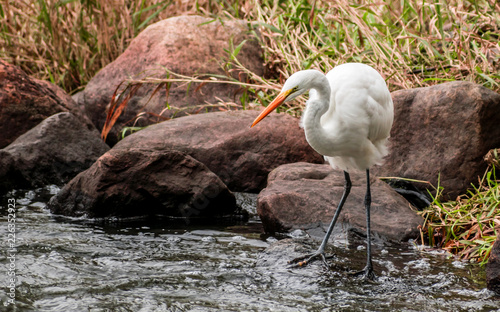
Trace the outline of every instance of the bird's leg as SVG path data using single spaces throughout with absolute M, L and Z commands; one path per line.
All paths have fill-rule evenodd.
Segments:
M 351 188 L 351 182 L 350 177 L 348 172 L 344 171 L 345 182 L 344 187 L 343 194 L 337 209 L 326 233 L 320 246 L 316 252 L 299 257 L 296 258 L 288 262 L 293 266 L 296 267 L 304 266 L 313 261 L 319 258 L 322 260 L 325 265 L 327 265 L 325 254 L 325 250 L 327 243 L 339 216 L 343 206 L 350 192 Z
M 367 226 L 367 263 L 364 269 L 360 271 L 353 274 L 355 276 L 361 276 L 367 280 L 374 280 L 375 276 L 373 269 L 371 254 L 371 241 L 370 218 L 370 211 L 371 199 L 370 184 L 369 171 L 367 168 L 366 172 L 367 184 L 367 189 L 365 197 L 365 203 Z

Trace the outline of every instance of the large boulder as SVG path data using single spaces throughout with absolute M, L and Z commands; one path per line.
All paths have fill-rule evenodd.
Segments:
M 258 212 L 267 233 L 285 232 L 295 229 L 302 229 L 318 233 L 318 227 L 327 228 L 332 219 L 344 189 L 344 176 L 341 170 L 333 170 L 329 165 L 322 165 L 306 163 L 296 163 L 280 166 L 269 174 L 268 186 L 258 195 Z M 372 232 L 384 238 L 394 241 L 405 241 L 411 238 L 416 238 L 419 232 L 418 227 L 424 221 L 410 207 L 409 203 L 401 196 L 394 191 L 385 183 L 376 178 L 371 178 L 371 194 L 372 198 L 371 211 Z M 352 183 L 352 189 L 340 216 L 337 228 L 347 225 L 346 229 L 352 229 L 362 232 L 366 232 L 366 217 L 364 203 L 366 188 L 366 178 L 364 173 L 351 172 L 350 175 Z
M 392 93 L 395 110 L 395 121 L 391 132 L 390 147 L 391 152 L 386 159 L 384 166 L 377 169 L 375 173 L 381 176 L 394 176 L 429 181 L 432 185 L 444 187 L 444 193 L 453 200 L 460 194 L 465 193 L 472 183 L 477 183 L 478 177 L 483 175 L 487 165 L 483 160 L 484 155 L 491 149 L 500 146 L 500 95 L 482 86 L 468 82 L 450 82 L 430 87 L 396 91 Z M 425 183 L 420 187 L 427 187 Z
M 63 185 L 78 174 L 91 166 L 105 152 L 110 148 L 100 139 L 98 132 L 91 122 L 82 123 L 79 118 L 68 112 L 62 112 L 54 115 L 44 120 L 32 129 L 18 137 L 15 141 L 0 151 L 0 194 L 15 188 L 31 188 L 49 184 Z
M 66 94 L 63 90 L 56 86 L 47 82 L 31 78 L 23 71 L 17 67 L 0 60 L 0 148 L 7 146 L 22 134 L 34 127 L 51 115 L 61 112 L 70 112 L 84 122 L 86 117 L 69 95 Z
M 204 165 L 193 158 L 181 152 L 174 150 L 165 150 L 159 151 L 146 148 L 132 148 L 125 150 L 112 149 L 101 157 L 87 170 L 79 174 L 64 187 L 56 196 L 52 197 L 48 204 L 48 208 L 54 213 L 69 216 L 97 218 L 120 217 L 158 217 L 203 218 L 221 216 L 234 212 L 236 205 L 235 197 L 227 188 L 221 180 Z
M 113 93 L 122 81 L 129 78 L 156 77 L 167 77 L 165 69 L 187 76 L 208 74 L 225 75 L 230 72 L 234 79 L 245 79 L 246 75 L 235 69 L 224 68 L 224 62 L 229 61 L 228 51 L 245 41 L 237 56 L 240 63 L 258 75 L 262 75 L 264 71 L 261 46 L 250 30 L 247 22 L 238 20 L 222 21 L 198 16 L 178 16 L 161 21 L 149 26 L 134 39 L 124 53 L 104 68 L 90 80 L 83 93 L 78 96 L 78 100 L 84 104 L 86 112 L 98 129 L 102 129 L 106 118 L 106 107 L 110 103 Z M 241 88 L 235 85 L 209 83 L 205 84 L 171 83 L 167 98 L 165 86 L 151 98 L 151 96 L 158 85 L 143 85 L 130 100 L 126 110 L 119 119 L 113 131 L 116 135 L 109 135 L 112 144 L 120 130 L 120 125 L 135 118 L 138 113 L 147 112 L 148 114 L 142 115 L 137 124 L 142 126 L 161 121 L 174 114 L 178 116 L 188 113 L 218 110 L 207 104 L 220 101 L 234 103 Z M 165 109 L 167 102 L 170 106 L 182 108 L 182 111 Z
M 324 163 L 323 158 L 310 147 L 305 139 L 304 132 L 298 125 L 298 120 L 286 114 L 272 114 L 256 127 L 250 128 L 251 124 L 259 113 L 255 111 L 231 111 L 223 112 L 193 115 L 174 119 L 150 126 L 127 137 L 114 146 L 114 150 L 127 150 L 135 147 L 146 148 L 162 151 L 172 149 L 178 150 L 188 154 L 205 165 L 218 176 L 233 191 L 256 192 L 265 187 L 268 173 L 273 169 L 283 164 L 301 161 L 319 163 Z

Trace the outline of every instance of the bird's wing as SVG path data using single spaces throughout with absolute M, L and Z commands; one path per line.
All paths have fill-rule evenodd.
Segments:
M 393 120 L 393 105 L 389 90 L 387 88 L 385 81 L 376 70 L 364 64 L 348 63 L 336 67 L 327 74 L 332 91 L 331 107 L 325 115 L 335 115 L 345 120 L 344 124 L 349 125 L 350 131 L 354 131 L 359 136 L 363 135 L 371 141 L 376 142 L 380 140 L 385 140 L 389 135 Z M 326 120 L 332 117 L 325 117 Z
M 378 80 L 373 84 L 368 91 L 369 95 L 367 102 L 367 110 L 370 120 L 370 124 L 368 138 L 374 143 L 378 141 L 387 139 L 389 137 L 393 122 L 394 115 L 393 110 L 393 102 L 389 91 L 384 81 Z

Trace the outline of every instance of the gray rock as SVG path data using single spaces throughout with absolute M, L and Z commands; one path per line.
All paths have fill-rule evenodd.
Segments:
M 500 240 L 498 236 L 490 252 L 489 258 L 488 262 L 486 266 L 486 276 L 487 288 L 493 291 L 500 296 Z
M 83 122 L 69 112 L 55 114 L 44 120 L 37 126 L 20 136 L 12 143 L 1 151 L 0 164 L 0 193 L 16 188 L 30 188 L 50 184 L 62 185 L 70 180 L 78 174 L 91 166 L 100 156 L 106 152 L 109 148 L 100 138 L 97 130 L 88 120 Z
M 191 157 L 176 150 L 165 150 L 159 151 L 146 148 L 131 148 L 129 149 L 112 149 L 101 157 L 87 170 L 81 173 L 72 180 L 55 196 L 51 198 L 48 207 L 53 213 L 71 216 L 96 218 L 119 217 L 159 217 L 163 216 L 189 219 L 200 218 L 209 218 L 234 213 L 236 206 L 234 195 L 230 192 L 221 180 L 204 165 Z

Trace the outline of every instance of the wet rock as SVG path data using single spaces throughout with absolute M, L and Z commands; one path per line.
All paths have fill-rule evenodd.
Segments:
M 20 136 L 12 143 L 0 151 L 1 155 L 0 160 L 0 194 L 15 188 L 31 188 L 49 184 L 62 185 L 90 166 L 110 148 L 100 139 L 98 132 L 90 122 L 83 123 L 71 113 L 65 112 L 56 114 L 44 120 L 40 124 Z
M 270 173 L 267 186 L 258 196 L 258 212 L 266 231 L 271 233 L 287 231 L 300 228 L 309 231 L 324 233 L 323 229 L 327 228 L 333 217 L 335 210 L 343 192 L 344 178 L 342 171 L 334 170 L 328 165 L 323 165 L 304 163 L 297 163 L 280 166 Z M 372 233 L 393 241 L 405 241 L 411 238 L 416 238 L 419 232 L 418 227 L 424 221 L 410 207 L 409 203 L 401 196 L 394 191 L 385 183 L 376 178 L 371 178 L 371 190 L 372 200 L 371 211 Z M 342 228 L 341 224 L 348 225 L 349 230 L 363 234 L 366 230 L 366 217 L 364 205 L 364 198 L 366 189 L 365 174 L 351 172 L 352 189 L 343 209 L 337 227 Z
M 153 150 L 162 151 L 172 149 L 178 150 L 188 154 L 205 165 L 218 176 L 233 191 L 256 192 L 265 187 L 268 173 L 273 169 L 282 164 L 300 161 L 323 163 L 323 158 L 310 147 L 305 139 L 304 132 L 298 125 L 298 120 L 286 114 L 270 114 L 258 127 L 248 128 L 259 113 L 255 111 L 232 111 L 225 112 L 202 114 L 177 118 L 154 125 L 148 127 L 127 137 L 113 147 L 117 150 L 127 150 L 134 147 L 148 148 Z
M 53 213 L 69 216 L 106 217 L 140 217 L 144 216 L 157 217 L 166 216 L 184 218 L 209 218 L 234 212 L 236 206 L 234 196 L 219 178 L 204 165 L 193 158 L 181 152 L 174 150 L 154 150 L 146 148 L 132 148 L 128 149 L 112 149 L 101 157 L 87 170 L 79 174 L 72 180 L 55 196 L 51 198 L 48 207 Z
M 13 156 L 8 152 L 2 149 L 0 152 L 0 194 L 3 195 L 7 192 L 15 188 L 21 189 L 30 188 L 31 184 L 16 167 L 16 162 Z
M 79 109 L 75 102 L 63 90 L 56 86 L 47 82 L 31 78 L 27 74 L 17 67 L 0 60 L 0 148 L 7 146 L 22 134 L 34 127 L 51 115 L 61 112 L 70 112 L 83 121 L 87 118 Z
M 430 87 L 396 91 L 392 93 L 395 110 L 395 121 L 391 132 L 390 147 L 391 153 L 386 159 L 385 164 L 376 171 L 379 176 L 394 176 L 429 181 L 436 187 L 440 178 L 439 186 L 444 187 L 444 193 L 454 200 L 459 194 L 465 193 L 472 183 L 477 183 L 478 177 L 483 175 L 487 165 L 483 160 L 483 156 L 492 148 L 500 146 L 500 94 L 494 92 L 479 85 L 468 82 L 450 82 Z M 421 188 L 428 187 L 422 183 Z
M 488 262 L 486 266 L 486 276 L 487 288 L 495 292 L 500 297 L 500 242 L 499 235 L 492 248 L 490 254 Z
M 132 77 L 166 77 L 165 68 L 175 73 L 189 76 L 201 74 L 209 74 L 226 75 L 222 65 L 228 58 L 227 50 L 231 50 L 230 41 L 235 47 L 246 40 L 238 54 L 238 60 L 247 68 L 259 75 L 263 74 L 262 50 L 258 41 L 249 30 L 247 22 L 235 20 L 221 22 L 213 19 L 197 16 L 179 16 L 160 21 L 148 27 L 135 38 L 123 54 L 100 71 L 89 83 L 78 99 L 84 103 L 86 111 L 98 129 L 102 129 L 106 116 L 105 111 L 114 91 L 123 80 Z M 153 113 L 142 116 L 137 124 L 141 126 L 166 120 L 155 116 L 171 117 L 174 113 L 177 117 L 182 114 L 217 110 L 206 103 L 218 103 L 219 99 L 225 102 L 238 102 L 237 93 L 241 91 L 238 86 L 225 84 L 201 84 L 171 83 L 167 99 L 164 86 L 153 98 L 149 98 L 158 85 L 143 86 L 131 99 L 126 110 L 115 125 L 115 134 L 120 132 L 120 124 L 134 119 L 139 112 Z M 245 75 L 233 69 L 232 74 L 235 79 L 244 79 Z M 165 111 L 166 103 L 181 110 L 173 109 Z M 111 141 L 113 136 L 109 135 Z

